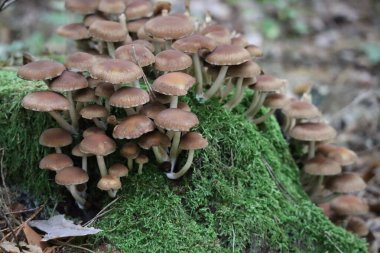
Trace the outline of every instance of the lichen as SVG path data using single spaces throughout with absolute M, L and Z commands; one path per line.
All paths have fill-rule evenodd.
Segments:
M 215 100 L 200 105 L 190 99 L 186 99 L 192 109 L 198 116 L 201 123 L 197 130 L 208 138 L 210 145 L 204 150 L 197 152 L 191 172 L 179 181 L 170 181 L 154 166 L 149 166 L 141 176 L 133 173 L 123 181 L 123 190 L 119 193 L 120 198 L 100 220 L 96 225 L 105 231 L 97 239 L 106 238 L 109 242 L 125 252 L 295 252 L 366 252 L 365 242 L 331 223 L 314 204 L 310 202 L 299 183 L 299 172 L 288 150 L 288 145 L 282 136 L 279 127 L 273 118 L 258 127 L 249 123 L 240 113 L 245 109 L 241 105 L 233 112 L 228 112 Z M 42 85 L 17 79 L 14 72 L 0 71 L 0 123 L 2 130 L 0 137 L 0 146 L 5 149 L 4 163 L 7 170 L 9 179 L 36 193 L 49 193 L 50 185 L 47 181 L 46 173 L 37 169 L 38 161 L 46 151 L 38 145 L 38 135 L 47 127 L 55 124 L 42 113 L 24 111 L 20 106 L 20 99 L 25 93 L 35 89 L 42 89 Z

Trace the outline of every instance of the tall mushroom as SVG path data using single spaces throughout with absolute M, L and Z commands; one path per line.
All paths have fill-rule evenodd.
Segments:
M 44 131 L 43 131 L 39 138 L 39 144 L 43 146 L 55 148 L 56 153 L 62 153 L 61 147 L 67 146 L 71 144 L 72 142 L 72 138 L 69 132 L 61 128 L 51 128 Z

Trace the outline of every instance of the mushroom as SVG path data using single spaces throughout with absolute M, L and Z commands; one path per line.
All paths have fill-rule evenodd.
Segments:
M 127 177 L 129 172 L 128 168 L 122 164 L 118 163 L 115 163 L 110 167 L 108 171 L 109 175 L 116 177 L 120 179 L 122 177 Z
M 112 96 L 115 91 L 114 87 L 112 84 L 105 82 L 99 82 L 95 89 L 95 95 L 101 99 L 103 98 L 104 100 L 104 105 L 107 111 L 110 112 L 111 112 L 111 110 L 109 102 L 110 97 Z
M 70 134 L 65 130 L 61 128 L 51 128 L 46 130 L 40 135 L 39 140 L 39 144 L 43 146 L 55 148 L 56 153 L 62 153 L 61 147 L 67 146 L 71 144 L 72 142 L 72 138 Z
M 145 155 L 144 154 L 140 154 L 135 160 L 138 165 L 139 165 L 138 170 L 138 174 L 140 175 L 142 174 L 142 170 L 144 165 L 145 164 L 149 162 L 149 158 Z
M 93 156 L 93 154 L 87 153 L 82 152 L 79 147 L 79 144 L 73 148 L 71 154 L 74 156 L 83 158 L 82 159 L 81 168 L 85 171 L 87 172 L 87 157 L 92 156 Z
M 41 160 L 39 164 L 39 168 L 42 169 L 46 169 L 54 171 L 58 171 L 64 169 L 64 168 L 73 166 L 73 162 L 71 158 L 68 156 L 64 154 L 60 153 L 52 153 L 54 154 L 49 154 L 42 159 Z
M 98 10 L 104 13 L 112 19 L 116 16 L 116 17 L 123 13 L 125 11 L 126 7 L 126 2 L 123 0 L 101 0 L 99 1 Z
M 64 64 L 68 70 L 76 72 L 82 72 L 89 71 L 90 67 L 94 64 L 96 63 L 96 58 L 92 55 L 88 53 L 82 52 L 76 52 L 69 55 L 65 58 L 65 60 Z
M 321 112 L 312 104 L 308 102 L 304 101 L 294 100 L 296 101 L 291 101 L 282 109 L 282 113 L 286 116 L 285 121 L 284 131 L 288 132 L 293 126 L 295 124 L 301 120 L 309 120 L 309 121 L 313 119 L 320 118 L 321 116 Z
M 144 45 L 138 44 L 128 44 L 117 48 L 115 52 L 115 57 L 118 59 L 131 61 L 140 67 L 145 67 L 154 63 L 155 61 L 155 57 L 150 50 L 145 47 Z M 139 88 L 140 86 L 138 81 L 136 79 L 135 83 L 135 87 Z
M 74 40 L 80 40 L 87 39 L 90 37 L 89 32 L 84 24 L 80 23 L 71 23 L 73 24 L 69 24 L 58 27 L 56 31 L 57 34 L 63 37 Z
M 368 212 L 369 208 L 367 204 L 363 202 L 363 200 L 358 197 L 351 195 L 343 195 L 336 198 L 331 201 L 331 209 L 338 214 L 343 216 L 356 215 L 360 215 L 365 214 Z
M 324 155 L 331 158 L 336 161 L 342 166 L 346 166 L 354 164 L 357 160 L 358 158 L 357 154 L 353 151 L 344 147 L 339 147 L 331 145 L 325 144 L 321 145 L 318 145 L 317 148 L 316 152 Z
M 165 73 L 179 71 L 187 69 L 192 65 L 192 59 L 186 54 L 180 51 L 172 49 L 168 49 L 159 53 L 155 56 L 155 64 L 154 66 L 157 70 L 165 72 Z
M 121 182 L 119 178 L 111 175 L 103 175 L 99 181 L 98 180 L 97 187 L 100 189 L 108 192 L 108 194 L 111 198 L 115 198 L 116 196 L 117 191 L 121 188 Z
M 345 228 L 349 231 L 355 234 L 360 237 L 364 237 L 368 235 L 369 233 L 369 229 L 365 222 L 362 218 L 353 216 L 355 217 L 349 217 L 347 224 Z
M 79 208 L 83 209 L 86 201 L 81 195 L 76 188 L 76 185 L 78 185 L 86 183 L 89 179 L 88 174 L 80 168 L 72 166 L 73 167 L 67 167 L 57 172 L 55 176 L 55 181 L 57 184 L 66 186 L 75 200 Z
M 84 138 L 90 135 L 95 134 L 105 134 L 105 133 L 104 129 L 103 129 L 96 127 L 90 127 L 86 129 L 85 129 L 82 134 L 83 138 Z
M 55 61 L 47 60 L 41 60 L 37 61 L 34 61 L 27 64 L 19 68 L 17 72 L 17 76 L 22 79 L 27 80 L 35 81 L 36 80 L 49 80 L 61 75 L 65 69 L 64 65 Z
M 286 95 L 279 93 L 274 93 L 267 96 L 263 104 L 264 106 L 269 108 L 270 110 L 266 113 L 260 117 L 257 118 L 251 121 L 255 124 L 259 124 L 265 121 L 272 115 L 274 114 L 276 110 L 284 108 L 284 107 L 289 101 L 288 97 Z
M 151 15 L 153 10 L 153 6 L 151 2 L 146 0 L 135 0 L 131 1 L 127 1 L 126 10 L 125 9 L 125 14 L 129 21 L 130 20 L 134 20 L 150 16 Z
M 194 151 L 198 149 L 202 149 L 208 146 L 208 142 L 207 139 L 203 138 L 201 134 L 196 132 L 190 132 L 185 135 L 182 138 L 179 145 L 179 149 L 184 150 L 189 150 L 189 151 L 186 163 L 183 166 L 178 172 L 174 172 L 166 173 L 166 176 L 170 179 L 177 179 L 181 177 L 188 171 L 192 164 L 194 156 Z
M 138 145 L 134 143 L 130 142 L 126 143 L 125 143 L 120 150 L 120 155 L 128 159 L 128 168 L 131 170 L 133 170 L 133 160 L 138 157 L 139 153 L 140 153 L 140 149 Z
M 154 130 L 155 128 L 153 121 L 144 115 L 140 114 L 136 114 L 134 115 L 128 116 L 127 118 L 114 127 L 113 133 L 113 137 L 116 139 L 136 139 L 143 135 L 144 134 Z
M 93 121 L 97 127 L 103 129 L 107 129 L 107 125 L 102 121 L 98 119 L 101 118 L 105 118 L 108 116 L 108 112 L 106 108 L 100 105 L 94 104 L 93 105 L 89 105 L 82 108 L 79 113 L 80 113 L 81 116 L 86 119 L 93 120 Z
M 148 133 L 140 137 L 138 141 L 138 145 L 142 148 L 148 150 L 152 147 L 153 152 L 158 163 L 161 163 L 169 160 L 169 158 L 166 152 L 163 148 L 169 148 L 171 144 L 170 140 L 168 136 L 161 132 L 156 130 Z
M 99 0 L 65 0 L 65 7 L 66 9 L 76 13 L 83 14 L 88 14 L 95 13 L 98 6 Z

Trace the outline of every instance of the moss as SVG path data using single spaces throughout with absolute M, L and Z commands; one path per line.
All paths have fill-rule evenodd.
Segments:
M 199 105 L 190 100 L 193 111 L 198 115 L 201 123 L 198 130 L 209 139 L 210 145 L 203 151 L 197 152 L 192 172 L 179 182 L 168 181 L 153 165 L 146 169 L 141 177 L 133 173 L 124 182 L 124 187 L 120 194 L 121 198 L 113 205 L 111 210 L 96 225 L 105 231 L 101 236 L 125 252 L 257 252 L 261 251 L 296 252 L 366 252 L 366 243 L 342 229 L 335 226 L 323 216 L 322 212 L 308 200 L 298 181 L 298 170 L 288 151 L 288 146 L 281 135 L 279 127 L 273 119 L 258 127 L 249 123 L 240 115 L 225 111 L 215 100 L 203 105 Z M 1 134 L 1 146 L 6 148 L 5 164 L 11 179 L 26 183 L 27 188 L 37 191 L 49 189 L 44 182 L 46 173 L 40 173 L 35 167 L 43 152 L 37 143 L 37 135 L 52 122 L 38 113 L 29 113 L 19 107 L 19 101 L 22 94 L 40 86 L 17 80 L 14 73 L 0 72 L 1 85 L 0 90 L 1 106 L 0 125 L 6 127 L 5 134 Z M 33 182 L 28 182 L 31 175 L 35 175 Z

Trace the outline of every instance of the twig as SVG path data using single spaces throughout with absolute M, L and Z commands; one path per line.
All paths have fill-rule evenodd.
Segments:
M 118 197 L 116 198 L 105 206 L 105 207 L 96 214 L 95 217 L 94 217 L 82 226 L 88 227 L 86 226 L 88 226 L 94 223 L 98 218 L 102 216 L 110 210 L 106 211 L 106 210 L 118 200 L 119 200 L 119 197 Z
M 0 172 L 3 186 L 7 203 L 9 204 L 11 203 L 11 199 L 9 195 L 9 190 L 6 184 L 5 180 L 4 165 L 3 161 L 5 150 L 4 152 L 4 148 L 1 148 L 0 151 Z
M 8 7 L 15 2 L 17 1 L 15 0 L 5 0 L 1 3 L 0 8 L 0 12 L 4 10 Z
M 325 231 L 325 235 L 326 237 L 332 244 L 337 250 L 339 253 L 343 253 L 343 252 L 333 241 L 330 237 L 330 234 L 329 236 L 328 232 Z
M 36 208 L 27 209 L 25 210 L 15 211 L 4 213 L 7 215 L 12 214 L 16 214 L 30 212 L 37 210 L 39 207 L 34 207 Z
M 135 46 L 136 45 L 132 44 L 133 56 L 135 61 L 140 68 L 143 74 L 143 78 L 144 82 L 147 87 L 149 93 L 152 98 L 156 97 L 155 96 L 150 84 L 138 60 L 135 48 Z
M 81 246 L 75 245 L 65 242 L 64 242 L 57 240 L 53 240 L 53 243 L 58 245 L 59 246 L 65 246 L 69 247 L 83 250 L 91 253 L 95 253 L 95 251 L 93 251 L 87 248 Z
M 7 216 L 3 211 L 3 208 L 0 209 L 1 215 L 4 218 L 7 225 L 9 227 L 10 233 L 12 236 L 15 242 L 17 247 L 21 250 L 22 249 L 19 243 L 19 241 L 15 232 L 14 231 L 13 227 Z

